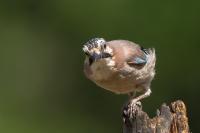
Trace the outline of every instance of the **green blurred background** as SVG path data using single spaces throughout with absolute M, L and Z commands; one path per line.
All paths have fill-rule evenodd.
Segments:
M 200 117 L 199 112 L 200 89 L 199 84 L 200 83 L 199 72 L 200 64 L 198 56 L 199 51 L 200 33 L 200 1 L 196 0 L 171 0 L 167 1 L 153 0 L 149 1 L 139 0 L 103 0 L 99 1 L 87 0 L 59 0 L 55 1 L 35 0 L 5 0 L 0 2 L 0 106 L 0 132 L 5 133 L 122 133 L 121 106 L 129 98 L 125 95 L 116 95 L 106 91 L 98 87 L 90 81 L 86 79 L 82 72 L 83 66 L 84 55 L 82 51 L 82 46 L 89 38 L 96 37 L 102 37 L 107 40 L 120 39 L 127 39 L 143 45 L 145 47 L 155 47 L 157 54 L 157 74 L 152 85 L 152 95 L 143 101 L 143 108 L 153 117 L 158 107 L 164 102 L 169 103 L 177 99 L 181 99 L 187 104 L 191 131 L 196 132 L 200 131 L 199 122 Z

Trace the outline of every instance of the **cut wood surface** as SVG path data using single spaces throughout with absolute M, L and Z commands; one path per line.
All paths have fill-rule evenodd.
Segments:
M 142 106 L 139 104 L 135 104 L 134 109 L 135 110 L 130 110 L 132 111 L 131 113 L 129 108 L 127 105 L 123 108 L 123 133 L 189 133 L 188 119 L 186 114 L 186 107 L 184 103 L 181 101 L 179 100 L 172 103 L 168 106 L 165 104 L 161 105 L 160 109 L 157 110 L 157 116 L 156 116 L 153 118 L 149 118 L 148 114 L 142 110 Z M 129 110 L 129 114 L 128 112 Z

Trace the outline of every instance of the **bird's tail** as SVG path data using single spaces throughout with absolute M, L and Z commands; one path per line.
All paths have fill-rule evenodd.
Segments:
M 150 67 L 154 68 L 155 66 L 156 60 L 156 56 L 155 49 L 153 48 L 149 48 L 148 51 L 149 55 L 148 53 L 148 63 L 149 67 Z

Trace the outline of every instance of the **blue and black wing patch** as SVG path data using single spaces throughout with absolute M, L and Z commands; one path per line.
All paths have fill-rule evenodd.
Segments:
M 147 58 L 146 57 L 142 57 L 136 56 L 137 57 L 133 57 L 133 58 L 128 60 L 127 63 L 131 66 L 144 66 L 147 62 Z
M 143 48 L 145 47 L 141 46 L 140 49 L 141 50 L 145 53 L 144 54 L 148 55 L 149 53 L 149 49 Z
M 149 53 L 148 54 L 148 49 L 144 49 L 142 46 L 140 50 L 139 48 L 138 51 L 130 58 L 129 58 L 127 62 L 128 64 L 129 65 L 135 67 L 133 66 L 140 67 L 144 66 L 147 62 L 147 56 Z
M 140 65 L 148 63 L 147 62 L 146 58 L 136 57 L 135 57 L 133 61 L 135 64 Z

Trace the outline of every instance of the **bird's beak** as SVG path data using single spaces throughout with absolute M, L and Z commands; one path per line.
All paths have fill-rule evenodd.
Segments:
M 95 51 L 94 53 L 90 55 L 90 57 L 93 61 L 105 58 L 111 57 L 112 56 L 108 53 L 103 53 L 97 54 Z
M 94 52 L 90 57 L 93 61 L 100 59 L 101 59 L 101 54 L 98 54 Z

